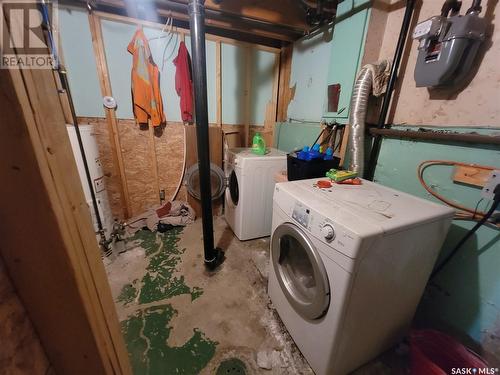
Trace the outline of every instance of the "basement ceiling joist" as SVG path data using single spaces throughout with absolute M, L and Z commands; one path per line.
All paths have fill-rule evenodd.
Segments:
M 224 30 L 232 34 L 250 35 L 262 37 L 271 40 L 289 42 L 297 40 L 308 32 L 309 28 L 306 23 L 306 16 L 300 0 L 276 0 L 272 1 L 258 0 L 223 1 L 218 4 L 213 0 L 206 0 L 206 24 L 209 28 Z M 142 19 L 159 22 L 163 19 L 171 17 L 177 20 L 187 22 L 189 18 L 187 11 L 188 0 L 149 0 L 145 1 L 127 0 L 92 0 L 90 4 L 98 10 L 107 11 Z M 84 4 L 90 3 L 86 0 L 63 0 L 62 3 Z

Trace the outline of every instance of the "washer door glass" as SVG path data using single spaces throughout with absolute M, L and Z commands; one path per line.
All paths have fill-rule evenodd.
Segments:
M 238 180 L 236 174 L 234 170 L 233 169 L 229 177 L 229 190 L 231 198 L 232 201 L 234 205 L 237 205 L 239 201 L 239 191 Z
M 328 308 L 330 300 L 330 292 L 328 278 L 324 265 L 319 254 L 305 233 L 292 223 L 285 223 L 277 227 L 273 234 L 271 243 L 272 261 L 274 270 L 282 290 L 291 305 L 299 315 L 309 320 L 317 319 L 324 315 Z

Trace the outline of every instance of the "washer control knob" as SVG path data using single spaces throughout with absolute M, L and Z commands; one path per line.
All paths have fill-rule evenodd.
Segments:
M 325 224 L 321 229 L 321 233 L 325 239 L 325 240 L 330 241 L 332 241 L 333 240 L 335 236 L 335 232 L 331 224 Z

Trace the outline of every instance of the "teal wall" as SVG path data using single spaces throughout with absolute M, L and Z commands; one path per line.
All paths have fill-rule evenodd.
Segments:
M 328 28 L 311 38 L 304 38 L 294 44 L 290 80 L 290 86 L 295 86 L 295 95 L 288 108 L 288 117 L 294 119 L 308 121 L 320 121 L 322 116 L 323 110 L 326 100 L 327 81 L 325 78 L 328 74 L 329 61 L 331 53 L 331 47 L 332 29 Z
M 245 49 L 241 46 L 223 44 L 221 47 L 221 54 L 222 66 L 226 67 L 231 66 L 235 68 L 229 69 L 224 68 L 222 71 L 222 122 L 225 124 L 244 124 L 245 120 L 245 115 L 244 111 L 245 105 L 245 97 L 246 63 Z
M 295 95 L 288 108 L 288 117 L 295 120 L 310 122 L 318 122 L 323 118 L 330 120 L 336 119 L 339 123 L 346 123 L 349 113 L 349 107 L 352 90 L 356 75 L 360 67 L 370 10 L 368 0 L 346 0 L 339 4 L 338 15 L 334 25 L 323 29 L 311 36 L 306 36 L 294 44 L 290 81 L 290 86 L 296 86 Z M 341 90 L 338 109 L 343 111 L 339 113 L 327 113 L 327 85 L 341 83 Z
M 250 54 L 250 61 L 246 61 L 245 47 L 222 43 L 222 123 L 227 124 L 245 124 L 245 93 L 246 71 L 250 69 L 251 93 L 249 103 L 249 119 L 251 125 L 263 125 L 265 117 L 267 103 L 272 100 L 275 62 L 278 54 L 252 48 Z M 66 63 L 77 115 L 92 117 L 103 117 L 104 113 L 89 25 L 86 11 L 69 8 L 60 8 L 62 50 Z M 132 63 L 132 55 L 126 51 L 136 29 L 135 25 L 103 19 L 101 23 L 104 47 L 110 78 L 112 93 L 117 102 L 117 118 L 133 119 L 130 72 Z M 159 38 L 154 38 L 161 34 L 161 30 L 145 27 L 144 31 L 150 42 L 150 48 L 154 59 L 160 70 L 160 84 L 167 121 L 181 121 L 178 96 L 175 90 L 175 66 L 172 62 L 176 56 L 180 40 L 179 36 Z M 206 49 L 207 89 L 209 122 L 216 123 L 216 45 L 214 41 L 206 40 Z M 186 47 L 191 53 L 191 41 L 188 35 L 186 39 Z
M 321 132 L 321 125 L 317 122 L 307 122 L 303 123 L 293 122 L 284 122 L 280 123 L 277 123 L 275 127 L 274 140 L 274 147 L 286 152 L 290 152 L 299 149 L 303 148 L 303 146 L 307 145 L 311 146 Z
M 491 352 L 494 345 L 500 349 L 500 338 L 498 334 L 500 327 L 500 231 L 487 227 L 482 227 L 478 231 L 435 279 L 434 285 L 429 285 L 420 306 L 417 318 L 425 324 L 433 324 L 470 338 L 476 342 L 481 343 Z M 389 139 L 384 138 L 375 175 L 375 182 L 431 200 L 437 200 L 426 192 L 417 179 L 416 168 L 421 161 L 434 159 L 448 160 L 487 165 L 500 166 L 500 147 L 464 144 L 448 144 Z M 425 170 L 425 181 L 439 193 L 468 207 L 474 208 L 480 199 L 481 189 L 452 182 L 453 167 L 443 166 L 434 166 Z M 442 251 L 442 258 L 474 224 L 473 222 L 454 221 Z M 460 129 L 446 129 L 461 132 L 474 131 L 481 134 L 500 134 L 500 130 L 490 130 L 474 128 Z M 480 210 L 486 211 L 491 201 L 483 201 L 479 206 Z
M 79 10 L 59 8 L 60 41 L 63 57 L 68 73 L 68 79 L 72 95 L 74 100 L 75 110 L 78 116 L 89 117 L 104 117 L 104 112 L 100 86 L 98 78 L 87 12 Z

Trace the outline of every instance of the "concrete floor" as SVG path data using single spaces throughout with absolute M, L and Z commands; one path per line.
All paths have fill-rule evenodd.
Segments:
M 127 250 L 107 265 L 108 276 L 135 375 L 150 374 L 218 374 L 217 370 L 221 363 L 235 369 L 231 360 L 238 359 L 248 374 L 313 374 L 273 309 L 266 293 L 269 238 L 243 242 L 235 238 L 223 219 L 217 217 L 214 222 L 216 245 L 226 250 L 226 260 L 218 272 L 211 274 L 204 269 L 202 254 L 203 250 L 200 219 L 183 229 L 175 229 L 164 234 L 141 231 L 129 240 Z M 404 373 L 404 357 L 393 353 L 357 371 L 358 374 L 387 374 Z

